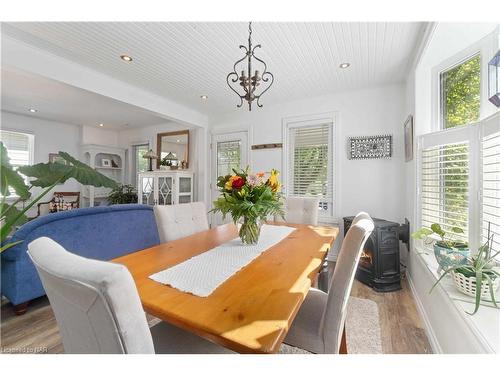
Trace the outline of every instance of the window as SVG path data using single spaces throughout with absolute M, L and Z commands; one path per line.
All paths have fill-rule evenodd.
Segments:
M 420 225 L 428 227 L 433 223 L 438 223 L 449 231 L 452 226 L 460 226 L 465 232 L 462 239 L 469 242 L 470 248 L 474 251 L 487 240 L 488 228 L 494 236 L 493 250 L 500 251 L 500 112 L 482 121 L 466 127 L 451 129 L 424 135 L 420 140 L 419 172 L 420 178 L 419 187 Z
M 482 171 L 481 176 L 481 200 L 481 209 L 482 243 L 486 242 L 488 235 L 488 230 L 490 230 L 490 236 L 493 235 L 493 241 L 492 248 L 496 251 L 500 251 L 500 128 L 500 117 L 496 115 L 497 119 L 496 130 L 494 121 L 487 125 L 491 125 L 491 127 L 485 126 L 482 137 L 481 148 Z
M 241 140 L 234 140 L 232 141 L 226 141 L 216 142 L 217 151 L 217 176 L 225 176 L 229 174 L 233 174 L 232 168 L 239 169 L 241 160 Z
M 29 165 L 33 164 L 34 138 L 32 134 L 10 131 L 0 130 L 0 140 L 6 148 L 11 165 L 16 169 L 20 166 Z M 13 190 L 10 190 L 11 196 L 15 196 Z
M 303 197 L 307 196 L 320 197 L 319 205 L 320 215 L 324 217 L 333 216 L 334 211 L 333 206 L 334 202 L 333 173 L 334 164 L 333 151 L 333 122 L 331 118 L 308 121 L 293 122 L 286 125 L 287 137 L 287 153 L 285 187 L 285 192 L 287 196 Z
M 426 227 L 430 227 L 434 223 L 439 223 L 447 231 L 456 226 L 462 228 L 465 233 L 462 239 L 467 242 L 469 198 L 469 188 L 468 184 L 469 174 L 469 162 L 468 143 L 453 144 L 433 146 L 423 150 L 422 159 L 421 190 L 421 207 L 422 211 L 421 224 Z
M 134 169 L 132 175 L 134 178 L 134 185 L 137 184 L 137 173 L 147 171 L 148 167 L 148 159 L 144 158 L 143 159 L 143 155 L 148 152 L 149 148 L 149 143 L 143 144 L 132 145 L 133 155 L 133 165 L 132 163 Z
M 479 54 L 440 74 L 441 118 L 442 129 L 446 129 L 475 122 L 479 119 L 480 115 L 481 59 Z

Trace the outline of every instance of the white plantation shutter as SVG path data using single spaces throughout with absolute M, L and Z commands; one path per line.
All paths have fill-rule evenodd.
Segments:
M 422 151 L 421 162 L 421 183 L 420 192 L 421 222 L 422 226 L 429 227 L 434 223 L 438 223 L 448 232 L 455 226 L 462 228 L 465 233 L 461 238 L 468 242 L 469 183 L 469 146 L 467 141 L 453 144 L 438 145 L 426 148 Z
M 1 130 L 0 133 L 0 140 L 6 146 L 11 165 L 18 166 L 29 165 L 31 161 L 32 145 L 32 140 L 33 135 L 17 132 Z
M 240 168 L 241 156 L 241 143 L 240 139 L 235 141 L 224 141 L 216 143 L 217 151 L 217 176 L 224 176 L 229 174 L 233 174 L 232 168 L 238 169 Z
M 491 229 L 490 235 L 493 234 L 493 250 L 500 251 L 500 124 L 496 123 L 496 128 L 485 128 L 481 144 L 482 166 L 482 189 L 481 194 L 482 200 L 481 209 L 482 243 L 486 242 L 488 234 L 488 225 Z M 497 121 L 500 122 L 500 117 Z
M 33 161 L 33 146 L 34 136 L 31 134 L 2 130 L 0 130 L 0 140 L 6 148 L 10 163 L 15 168 L 25 165 L 30 165 Z M 14 190 L 10 189 L 11 196 L 14 196 Z
M 288 181 L 287 194 L 290 196 L 320 196 L 320 210 L 325 214 L 331 214 L 333 203 L 333 166 L 332 135 L 333 123 L 325 123 L 316 125 L 296 127 L 290 127 L 288 133 L 289 138 Z

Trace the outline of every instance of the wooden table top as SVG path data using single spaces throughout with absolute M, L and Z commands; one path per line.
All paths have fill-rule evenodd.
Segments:
M 209 297 L 199 297 L 149 279 L 150 275 L 175 265 L 237 237 L 238 233 L 235 224 L 226 224 L 206 231 L 117 258 L 112 261 L 127 266 L 135 281 L 145 311 L 159 318 L 240 353 L 273 353 L 277 352 L 295 316 L 320 268 L 329 249 L 338 234 L 338 228 L 278 223 L 273 225 L 286 225 L 298 228 L 279 243 L 266 251 L 222 284 Z

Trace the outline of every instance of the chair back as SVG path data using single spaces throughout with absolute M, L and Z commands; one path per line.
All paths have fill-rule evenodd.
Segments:
M 285 220 L 290 223 L 297 224 L 303 224 L 318 225 L 318 212 L 319 198 L 315 197 L 288 197 L 285 201 Z
M 56 318 L 62 338 L 65 353 L 111 354 L 130 353 L 154 353 L 154 346 L 145 315 L 132 277 L 125 266 L 81 257 L 67 251 L 56 242 L 46 237 L 41 237 L 28 244 L 28 253 L 38 272 Z
M 203 202 L 192 202 L 194 203 L 189 203 L 174 205 L 154 205 L 154 211 L 161 243 L 168 242 L 176 239 L 185 237 L 209 229 L 206 207 Z
M 350 295 L 355 274 L 364 245 L 374 228 L 374 224 L 370 217 L 363 217 L 356 221 L 356 223 L 350 227 L 345 237 L 340 250 L 328 291 L 327 304 L 322 319 L 321 329 L 325 348 L 325 353 L 335 354 L 339 353 L 341 338 L 345 322 L 347 307 L 347 303 Z

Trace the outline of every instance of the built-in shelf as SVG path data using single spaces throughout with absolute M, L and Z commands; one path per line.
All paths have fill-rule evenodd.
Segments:
M 95 169 L 111 170 L 122 170 L 122 168 L 116 167 L 108 167 L 96 166 Z

